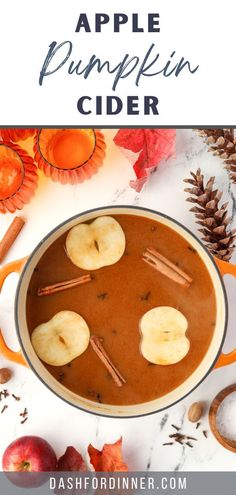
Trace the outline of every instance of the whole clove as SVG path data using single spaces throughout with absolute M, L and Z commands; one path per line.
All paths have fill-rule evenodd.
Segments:
M 150 297 L 151 293 L 151 291 L 149 291 L 147 292 L 141 296 L 140 295 L 140 300 L 143 301 L 148 301 Z
M 28 417 L 25 417 L 21 422 L 21 424 L 24 424 L 28 419 Z
M 20 401 L 22 399 L 14 394 L 12 394 L 12 396 L 16 401 Z
M 109 293 L 104 292 L 99 294 L 98 293 L 97 298 L 100 300 L 105 300 L 107 298 L 108 294 Z
M 1 396 L 5 398 L 6 398 L 10 395 L 8 391 L 9 390 L 3 389 L 5 390 L 1 391 Z
M 14 394 L 15 393 L 10 393 L 7 389 L 3 389 L 5 390 L 0 391 L 0 401 L 9 397 L 11 397 L 17 402 L 21 400 L 21 397 Z M 26 407 L 25 407 L 23 411 L 23 412 L 18 413 L 19 415 L 22 419 L 21 423 L 23 424 L 24 423 L 28 420 L 28 411 Z M 6 404 L 5 404 L 0 412 L 2 415 L 9 406 Z
M 24 419 L 28 414 L 27 408 L 26 407 L 23 412 L 18 415 L 22 416 Z
M 171 426 L 177 431 L 174 433 L 169 434 L 169 438 L 174 440 L 174 442 L 178 443 L 183 446 L 186 445 L 191 448 L 195 447 L 194 446 L 192 443 L 192 441 L 198 441 L 198 439 L 196 437 L 184 434 L 185 433 L 181 433 L 181 428 L 173 424 Z M 166 444 L 173 444 L 173 442 L 169 442 Z
M 173 424 L 170 425 L 177 431 L 180 431 L 180 427 L 177 426 Z
M 172 438 L 178 439 L 181 440 L 185 440 L 187 438 L 186 435 L 185 435 L 181 433 L 173 433 L 175 434 L 170 434 L 169 437 Z
M 63 382 L 63 381 L 65 378 L 65 372 L 64 374 L 63 372 L 59 374 L 59 382 Z

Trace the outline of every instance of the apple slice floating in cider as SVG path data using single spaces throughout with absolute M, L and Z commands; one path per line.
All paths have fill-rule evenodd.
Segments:
M 87 348 L 89 344 L 90 332 L 86 322 L 79 314 L 71 311 L 61 311 L 54 316 L 51 320 L 36 327 L 33 331 L 31 337 L 32 344 L 36 353 L 40 359 L 50 365 L 57 366 L 63 366 L 82 354 Z
M 140 322 L 140 328 L 142 336 L 141 347 L 141 352 L 144 358 L 148 360 L 149 362 L 160 365 L 169 365 L 174 364 L 182 360 L 186 356 L 189 351 L 190 343 L 186 335 L 188 324 L 187 320 L 181 312 L 172 307 L 165 306 L 161 306 L 152 309 L 145 313 Z
M 82 269 L 89 270 L 96 270 L 103 267 L 115 264 L 122 256 L 125 250 L 126 241 L 124 232 L 118 222 L 113 218 L 109 216 L 102 216 L 99 217 L 89 224 L 82 223 L 72 228 L 67 235 L 66 244 L 66 249 L 68 256 L 75 265 Z

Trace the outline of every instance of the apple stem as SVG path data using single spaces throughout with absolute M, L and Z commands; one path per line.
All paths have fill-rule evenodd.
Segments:
M 30 467 L 31 467 L 30 463 L 27 461 L 22 461 L 21 465 L 22 471 L 30 471 Z

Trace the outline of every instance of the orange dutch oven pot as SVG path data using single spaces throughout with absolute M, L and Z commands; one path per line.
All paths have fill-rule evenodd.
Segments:
M 115 417 L 135 417 L 153 413 L 169 407 L 182 399 L 196 388 L 204 379 L 212 369 L 228 365 L 236 361 L 236 349 L 226 355 L 221 353 L 226 334 L 228 315 L 228 304 L 223 279 L 223 275 L 230 274 L 236 277 L 236 266 L 212 257 L 196 236 L 191 233 L 188 229 L 175 220 L 156 211 L 138 207 L 126 206 L 111 206 L 98 208 L 81 213 L 59 225 L 42 240 L 29 257 L 8 264 L 0 269 L 0 291 L 7 276 L 12 272 L 16 272 L 20 275 L 15 304 L 15 315 L 17 331 L 22 351 L 16 352 L 8 348 L 0 332 L 0 354 L 6 358 L 19 364 L 29 366 L 47 387 L 58 396 L 72 405 L 89 412 L 99 415 Z M 74 226 L 81 222 L 88 222 L 99 216 L 117 214 L 141 216 L 164 224 L 186 239 L 189 244 L 196 250 L 207 268 L 215 290 L 217 311 L 215 331 L 209 349 L 197 369 L 177 388 L 164 396 L 150 402 L 129 406 L 117 406 L 106 404 L 99 404 L 79 396 L 70 391 L 52 377 L 35 354 L 31 342 L 27 326 L 25 306 L 29 282 L 34 269 L 40 259 L 48 248 L 55 240 Z

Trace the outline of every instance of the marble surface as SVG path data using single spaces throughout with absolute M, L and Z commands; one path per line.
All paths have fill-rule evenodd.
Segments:
M 55 396 L 26 368 L 12 364 L 14 376 L 8 387 L 11 392 L 21 397 L 21 401 L 17 402 L 12 397 L 5 400 L 9 407 L 0 417 L 0 430 L 1 434 L 0 455 L 12 439 L 25 434 L 41 435 L 49 440 L 60 456 L 67 445 L 75 445 L 86 458 L 86 447 L 90 443 L 99 448 L 106 442 L 112 442 L 123 435 L 124 456 L 131 470 L 201 470 L 235 470 L 236 455 L 226 450 L 218 444 L 209 431 L 207 440 L 201 430 L 209 430 L 207 415 L 203 420 L 200 428 L 196 431 L 186 418 L 186 410 L 193 401 L 202 400 L 208 404 L 219 390 L 235 381 L 236 364 L 212 372 L 194 392 L 181 402 L 166 411 L 142 418 L 134 419 L 113 419 L 97 417 L 80 411 L 70 406 Z M 113 143 L 114 129 L 105 131 L 108 146 L 106 162 L 97 175 L 87 182 L 74 186 L 62 186 L 47 180 L 41 175 L 37 193 L 31 203 L 22 211 L 28 222 L 5 261 L 9 261 L 29 254 L 43 236 L 59 223 L 71 216 L 86 209 L 105 205 L 124 204 L 144 206 L 158 210 L 174 217 L 197 234 L 197 229 L 193 215 L 189 210 L 189 205 L 185 200 L 182 179 L 188 176 L 190 171 L 200 166 L 207 176 L 216 175 L 218 186 L 224 190 L 224 198 L 229 201 L 229 208 L 235 208 L 233 194 L 236 194 L 236 187 L 229 184 L 228 177 L 220 160 L 207 152 L 207 147 L 193 130 L 178 130 L 176 157 L 160 165 L 142 192 L 138 194 L 129 187 L 129 181 L 134 177 L 130 163 Z M 14 296 L 18 276 L 14 274 L 9 276 L 4 285 L 0 299 L 0 324 L 9 345 L 16 349 L 18 345 L 14 330 L 14 320 L 13 316 Z M 224 348 L 226 352 L 236 346 L 235 324 L 236 316 L 236 300 L 235 281 L 228 275 L 225 280 L 230 306 L 230 314 L 227 337 Z M 170 447 L 161 445 L 169 441 L 168 436 L 173 431 L 171 424 L 182 426 L 184 432 L 199 438 L 192 448 L 176 444 Z M 0 237 L 13 217 L 6 215 L 0 217 Z M 30 411 L 28 421 L 24 424 L 20 424 L 20 413 L 25 407 Z M 8 364 L 0 357 L 0 366 Z

